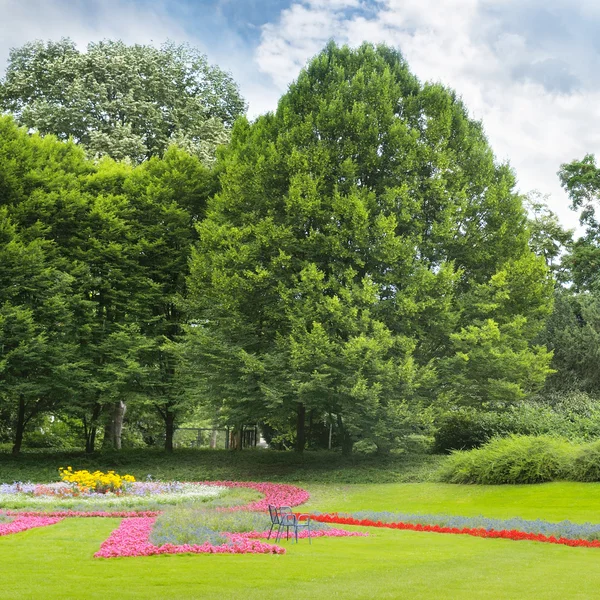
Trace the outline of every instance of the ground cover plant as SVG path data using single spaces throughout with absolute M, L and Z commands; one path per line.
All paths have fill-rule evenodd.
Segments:
M 384 455 L 355 453 L 344 457 L 341 453 L 323 451 L 299 453 L 262 450 L 231 452 L 223 450 L 177 449 L 173 453 L 148 449 L 125 449 L 118 452 L 98 452 L 91 455 L 81 452 L 64 452 L 48 451 L 24 452 L 17 456 L 0 452 L 0 482 L 11 483 L 15 481 L 55 482 L 58 468 L 75 463 L 81 468 L 106 471 L 111 469 L 132 474 L 137 480 L 145 481 L 150 474 L 153 479 L 186 481 L 223 480 L 248 481 L 335 483 L 380 483 L 425 481 L 433 477 L 437 468 L 445 457 L 428 454 L 422 451 L 395 453 Z

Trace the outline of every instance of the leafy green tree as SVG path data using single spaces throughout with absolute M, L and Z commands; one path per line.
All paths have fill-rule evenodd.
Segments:
M 173 437 L 177 420 L 193 407 L 193 396 L 188 393 L 181 367 L 180 343 L 187 318 L 180 301 L 186 294 L 186 282 L 192 243 L 198 238 L 194 225 L 203 218 L 207 196 L 212 193 L 216 184 L 214 175 L 195 157 L 182 150 L 173 147 L 166 152 L 163 158 L 155 157 L 132 171 L 124 186 L 132 213 L 130 217 L 136 241 L 136 251 L 144 275 L 151 284 L 145 297 L 147 316 L 141 323 L 141 332 L 146 340 L 146 346 L 141 358 L 144 368 L 144 375 L 141 381 L 142 392 L 151 407 L 157 411 L 165 423 L 165 448 L 170 452 L 173 448 Z
M 137 358 L 145 343 L 139 322 L 145 314 L 144 296 L 152 285 L 141 269 L 138 248 L 133 234 L 128 200 L 118 190 L 131 171 L 131 167 L 106 160 L 96 167 L 84 158 L 83 151 L 72 143 L 61 142 L 50 136 L 29 135 L 6 117 L 0 121 L 0 179 L 6 209 L 24 243 L 43 243 L 49 267 L 69 278 L 69 295 L 79 303 L 79 308 L 72 311 L 70 319 L 56 319 L 68 324 L 74 350 L 71 356 L 71 371 L 77 373 L 71 380 L 78 383 L 59 405 L 52 406 L 83 419 L 88 449 L 93 449 L 97 428 L 111 411 L 110 423 L 121 418 L 123 398 L 136 389 L 141 367 Z M 112 434 L 113 444 L 118 446 L 118 435 Z
M 576 294 L 569 290 L 557 290 L 554 312 L 547 324 L 544 340 L 554 352 L 553 366 L 557 372 L 548 381 L 549 389 L 561 392 L 571 392 L 575 390 L 586 392 L 593 396 L 598 396 L 600 392 L 600 371 L 598 363 L 598 352 L 600 348 L 600 294 L 596 291 Z
M 197 155 L 207 164 L 213 161 L 216 146 L 227 141 L 230 127 L 238 116 L 245 112 L 245 104 L 235 83 L 229 75 L 217 67 L 208 64 L 206 57 L 190 46 L 167 43 L 158 48 L 140 45 L 129 46 L 120 41 L 105 41 L 89 44 L 86 52 L 80 52 L 72 40 L 64 39 L 57 42 L 32 42 L 11 51 L 5 76 L 0 82 L 0 108 L 13 114 L 19 123 L 44 134 L 51 133 L 63 140 L 71 138 L 84 145 L 90 156 L 108 155 L 117 160 L 128 158 L 135 163 L 164 152 L 170 144 L 177 144 Z
M 595 156 L 587 154 L 582 160 L 562 165 L 558 173 L 562 185 L 569 195 L 572 209 L 580 212 L 579 222 L 586 228 L 584 235 L 574 242 L 570 253 L 565 262 L 577 290 L 584 291 L 597 287 L 600 283 L 600 224 L 597 219 L 596 213 L 600 196 L 600 169 L 596 168 Z
M 73 392 L 73 377 L 77 372 L 75 336 L 73 330 L 73 313 L 82 308 L 72 290 L 73 278 L 52 265 L 48 250 L 49 243 L 43 240 L 24 242 L 8 215 L 7 207 L 0 207 L 0 404 L 10 416 L 13 434 L 13 453 L 19 453 L 26 427 L 35 417 L 58 405 Z
M 561 259 L 566 251 L 570 248 L 574 231 L 563 229 L 556 214 L 547 207 L 547 198 L 536 191 L 532 191 L 525 199 L 524 205 L 528 211 L 528 227 L 530 234 L 530 247 L 536 255 L 543 256 L 548 268 L 559 277 L 563 276 Z
M 280 101 L 276 112 L 259 118 L 252 125 L 240 119 L 234 127 L 231 143 L 218 160 L 221 189 L 209 203 L 207 217 L 198 227 L 200 239 L 192 256 L 189 299 L 195 321 L 190 333 L 190 351 L 203 381 L 205 396 L 230 424 L 253 420 L 295 419 L 297 450 L 303 450 L 305 414 L 334 420 L 345 452 L 362 436 L 386 449 L 408 412 L 436 392 L 436 360 L 457 354 L 455 334 L 469 324 L 468 310 L 477 299 L 502 286 L 513 295 L 497 302 L 496 311 L 512 335 L 512 347 L 523 349 L 547 313 L 551 292 L 545 266 L 532 255 L 521 198 L 513 192 L 514 176 L 506 165 L 497 165 L 479 124 L 472 121 L 454 93 L 436 84 L 419 84 L 397 51 L 365 44 L 355 51 L 332 43 L 310 63 Z M 535 352 L 520 357 L 543 370 L 550 357 Z M 479 339 L 464 339 L 481 350 Z M 516 379 L 526 374 L 523 368 L 514 370 Z

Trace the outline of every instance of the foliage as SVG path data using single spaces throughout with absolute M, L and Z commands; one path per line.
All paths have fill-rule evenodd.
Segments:
M 525 198 L 524 205 L 528 212 L 528 227 L 530 235 L 529 243 L 532 250 L 537 256 L 542 256 L 548 268 L 561 278 L 565 277 L 561 263 L 561 259 L 565 251 L 571 247 L 574 230 L 567 230 L 563 228 L 556 214 L 547 207 L 548 196 L 544 196 L 537 191 L 533 191 Z
M 583 392 L 546 393 L 516 404 L 501 412 L 480 411 L 469 406 L 440 412 L 436 420 L 433 452 L 448 452 L 452 450 L 466 450 L 480 446 L 494 437 L 511 434 L 528 435 L 558 435 L 575 442 L 591 441 L 600 436 L 600 406 L 597 399 Z
M 579 447 L 573 461 L 570 471 L 569 479 L 588 482 L 589 481 L 600 482 L 600 441 L 596 441 L 583 445 Z
M 153 158 L 136 169 L 105 159 L 96 165 L 86 161 L 80 149 L 50 137 L 30 136 L 6 117 L 0 120 L 0 185 L 5 203 L 0 208 L 0 333 L 4 342 L 0 351 L 0 414 L 7 417 L 16 452 L 28 431 L 50 413 L 80 435 L 89 452 L 94 449 L 97 430 L 105 424 L 105 444 L 120 446 L 120 429 L 126 406 L 133 405 L 132 417 L 141 418 L 149 411 L 159 411 L 167 430 L 167 445 L 177 420 L 190 406 L 190 397 L 186 395 L 179 374 L 180 357 L 175 346 L 186 318 L 177 305 L 179 295 L 184 295 L 190 245 L 195 238 L 194 222 L 202 218 L 205 201 L 215 186 L 214 178 L 198 159 L 175 147 L 167 151 L 163 159 Z
M 203 397 L 222 420 L 234 426 L 258 420 L 281 432 L 295 426 L 297 449 L 305 447 L 305 419 L 332 424 L 345 453 L 360 439 L 367 440 L 384 453 L 420 426 L 415 415 L 443 389 L 447 400 L 457 403 L 464 388 L 467 401 L 490 407 L 511 403 L 540 388 L 548 371 L 549 353 L 531 344 L 550 308 L 553 284 L 543 260 L 529 251 L 525 214 L 509 167 L 496 163 L 479 124 L 471 120 L 455 94 L 439 85 L 419 84 L 397 51 L 365 44 L 355 51 L 332 43 L 308 65 L 280 101 L 276 112 L 249 123 L 240 119 L 217 163 L 222 188 L 209 202 L 206 219 L 198 227 L 200 238 L 191 260 L 189 306 L 195 322 L 190 330 L 188 349 L 189 369 L 197 374 Z M 468 356 L 474 368 L 462 368 Z
M 455 451 L 440 470 L 440 480 L 452 483 L 466 483 L 493 484 L 538 483 L 563 478 L 568 475 L 574 449 L 570 443 L 562 439 L 548 436 L 531 437 L 525 436 L 511 436 L 492 440 L 480 448 L 468 451 Z
M 585 293 L 574 294 L 567 290 L 558 290 L 556 296 L 555 309 L 548 321 L 543 337 L 554 354 L 553 365 L 558 372 L 548 380 L 548 388 L 562 391 L 579 390 L 596 396 L 600 391 L 600 372 L 597 353 L 600 342 L 600 291 L 595 290 Z
M 160 48 L 138 45 L 128 46 L 121 41 L 105 41 L 88 44 L 86 52 L 79 52 L 71 39 L 56 41 L 35 41 L 11 50 L 5 77 L 0 82 L 0 108 L 12 113 L 20 123 L 43 134 L 51 133 L 63 140 L 72 139 L 83 145 L 92 157 L 108 155 L 117 160 L 127 158 L 136 164 L 152 156 L 162 155 L 170 144 L 176 144 L 198 156 L 207 164 L 213 161 L 216 146 L 227 141 L 229 129 L 237 117 L 245 111 L 245 104 L 235 83 L 229 75 L 216 66 L 209 65 L 205 56 L 188 45 L 163 44 Z
M 467 408 L 459 410 L 450 411 L 441 415 L 438 420 L 434 439 L 433 452 L 444 453 L 454 450 L 467 450 L 481 446 L 491 438 L 496 432 L 491 421 L 492 414 Z

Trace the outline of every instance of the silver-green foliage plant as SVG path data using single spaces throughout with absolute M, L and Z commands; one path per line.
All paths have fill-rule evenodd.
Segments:
M 159 48 L 143 45 L 127 45 L 121 41 L 106 40 L 88 45 L 86 52 L 80 52 L 72 40 L 64 39 L 56 42 L 33 41 L 11 51 L 5 76 L 0 82 L 0 109 L 12 113 L 18 122 L 43 134 L 51 133 L 62 139 L 72 138 L 85 146 L 91 157 L 107 155 L 117 160 L 128 159 L 137 164 L 152 156 L 161 155 L 169 145 L 176 144 L 196 155 L 206 164 L 213 163 L 216 147 L 228 141 L 229 130 L 236 118 L 245 112 L 245 103 L 236 84 L 228 73 L 209 63 L 204 55 L 188 45 L 164 44 Z

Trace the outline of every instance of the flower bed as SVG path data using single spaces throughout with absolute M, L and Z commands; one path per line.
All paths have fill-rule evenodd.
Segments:
M 93 517 L 120 518 L 143 517 L 155 517 L 160 514 L 160 511 L 77 511 L 69 510 L 47 511 L 34 511 L 6 510 L 2 513 L 9 516 L 39 517 L 64 518 L 76 517 L 80 518 Z
M 212 482 L 200 482 L 200 485 L 211 485 L 234 488 L 250 488 L 258 491 L 264 494 L 264 498 L 255 502 L 240 506 L 232 507 L 222 510 L 239 511 L 237 510 L 268 511 L 268 505 L 285 506 L 297 506 L 307 501 L 311 497 L 307 491 L 292 485 L 267 483 L 222 481 Z
M 225 486 L 175 482 L 128 482 L 126 487 L 121 487 L 114 491 L 96 491 L 89 488 L 80 488 L 66 482 L 47 484 L 16 483 L 10 484 L 0 484 L 0 505 L 12 509 L 20 508 L 26 510 L 45 506 L 59 510 L 62 508 L 82 512 L 89 506 L 91 511 L 100 511 L 105 507 L 117 510 L 156 509 L 161 505 L 165 505 L 208 500 L 218 497 L 226 490 Z
M 528 520 L 519 518 L 501 519 L 493 519 L 480 516 L 468 517 L 452 515 L 379 512 L 371 511 L 360 511 L 352 513 L 336 513 L 338 517 L 349 517 L 362 520 L 379 521 L 386 523 L 406 523 L 454 528 L 485 529 L 489 531 L 514 530 L 525 533 L 540 534 L 550 537 L 573 539 L 586 539 L 590 541 L 600 539 L 600 524 L 588 523 L 576 523 L 566 520 L 558 522 L 552 522 L 541 520 Z
M 563 537 L 547 536 L 543 534 L 530 533 L 516 530 L 504 530 L 486 529 L 482 527 L 476 528 L 465 527 L 461 528 L 436 525 L 429 525 L 401 522 L 395 522 L 375 521 L 371 519 L 361 519 L 350 516 L 345 516 L 335 513 L 331 514 L 319 514 L 311 515 L 311 518 L 318 522 L 383 528 L 449 534 L 456 534 L 467 535 L 484 538 L 493 538 L 510 539 L 516 541 L 533 541 L 579 547 L 600 548 L 600 540 L 572 539 Z
M 259 541 L 268 537 L 268 532 L 223 533 L 230 542 L 217 545 L 208 542 L 201 544 L 187 544 L 179 545 L 171 544 L 155 545 L 151 543 L 150 538 L 155 521 L 155 517 L 137 517 L 123 520 L 119 526 L 102 544 L 99 551 L 94 554 L 95 558 L 106 558 L 188 553 L 233 554 L 283 554 L 287 551 L 280 546 Z M 347 537 L 364 536 L 368 534 L 335 529 L 329 529 L 311 532 L 311 537 Z M 308 538 L 308 531 L 301 531 L 298 538 Z
M 52 525 L 62 520 L 62 518 L 51 517 L 29 516 L 20 515 L 8 523 L 0 523 L 0 536 L 21 532 L 30 529 Z
M 161 546 L 154 545 L 148 541 L 156 518 L 152 517 L 123 519 L 118 529 L 112 532 L 108 539 L 103 542 L 99 550 L 94 556 L 98 558 L 107 558 L 133 556 L 146 556 L 160 554 L 195 553 L 226 553 L 230 554 L 251 553 L 265 553 L 282 554 L 286 551 L 281 547 L 250 539 L 236 539 L 232 545 L 224 544 L 216 546 L 208 542 L 201 545 L 181 545 L 165 544 Z

